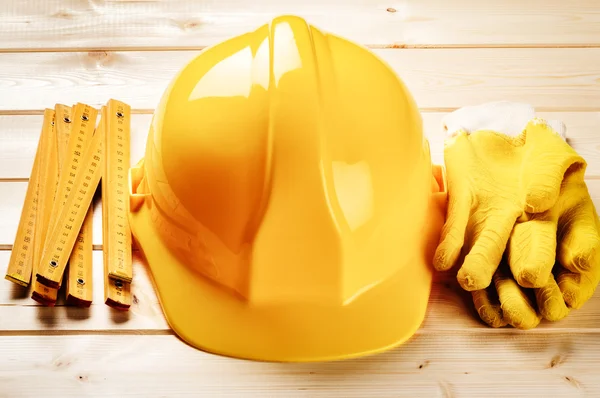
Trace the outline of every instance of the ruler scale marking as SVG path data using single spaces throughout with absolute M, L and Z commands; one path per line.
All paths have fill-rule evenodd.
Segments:
M 65 274 L 67 303 L 83 307 L 90 307 L 92 300 L 93 289 L 92 278 L 92 234 L 91 229 L 93 210 L 93 205 L 90 205 L 82 226 L 79 232 L 68 262 L 67 270 Z M 74 187 L 75 179 L 84 155 L 94 132 L 98 110 L 88 105 L 77 102 L 73 116 L 73 127 L 66 152 L 67 156 L 63 165 L 64 174 L 59 188 L 61 193 L 55 204 L 54 215 L 60 214 Z M 50 224 L 52 229 L 56 228 L 57 220 Z
M 92 203 L 94 194 L 101 178 L 103 169 L 103 149 L 102 134 L 97 132 L 93 137 L 82 159 L 81 167 L 76 174 L 73 185 L 73 190 L 69 196 L 58 217 L 58 222 L 52 231 L 44 252 L 36 278 L 44 285 L 50 287 L 58 287 L 63 276 L 67 262 L 85 218 L 86 213 Z
M 53 230 L 56 226 L 57 218 L 61 211 L 72 190 L 77 171 L 83 154 L 86 149 L 93 134 L 97 115 L 97 110 L 87 105 L 78 103 L 75 107 L 73 114 L 73 120 L 69 119 L 71 115 L 64 116 L 70 120 L 68 124 L 74 124 L 71 131 L 75 134 L 70 135 L 62 152 L 62 158 L 59 156 L 59 163 L 64 171 L 59 180 L 57 199 L 54 204 L 48 229 Z
M 56 182 L 53 187 L 44 186 L 44 189 L 47 189 L 48 195 L 52 194 L 52 206 L 50 211 L 49 218 L 44 219 L 39 227 L 44 231 L 51 230 L 50 226 L 52 225 L 55 212 L 56 205 L 60 190 L 60 183 L 65 153 L 67 148 L 72 126 L 71 127 L 73 108 L 63 104 L 55 104 L 55 140 Z M 47 305 L 54 305 L 58 296 L 58 288 L 56 289 L 44 286 L 35 279 L 33 286 L 32 298 L 39 303 Z M 48 238 L 47 232 L 43 232 L 41 236 Z
M 67 271 L 66 293 L 67 303 L 81 307 L 88 307 L 92 304 L 93 290 L 92 268 L 93 254 L 92 240 L 93 206 L 90 206 L 82 227 L 77 238 L 77 241 L 69 259 L 69 265 Z
M 22 286 L 33 285 L 32 298 L 45 305 L 54 305 L 63 280 L 66 286 L 67 304 L 88 307 L 92 301 L 92 249 L 93 198 L 101 179 L 102 187 L 104 288 L 105 304 L 119 310 L 127 310 L 131 304 L 132 258 L 132 238 L 128 223 L 127 172 L 130 161 L 130 106 L 112 98 L 101 110 L 102 115 L 98 128 L 93 129 L 99 111 L 81 102 L 72 107 L 61 104 L 45 110 L 44 121 L 32 169 L 24 206 L 5 278 Z
M 130 282 L 132 277 L 131 248 L 131 243 L 127 243 L 129 224 L 118 223 L 118 219 L 123 217 L 122 210 L 127 208 L 119 205 L 123 193 L 125 181 L 118 181 L 126 177 L 123 172 L 129 166 L 129 154 L 130 138 L 129 133 L 130 121 L 130 109 L 128 105 L 112 100 L 102 109 L 103 119 L 107 122 L 103 127 L 105 131 L 105 161 L 105 172 L 102 182 L 103 236 L 103 251 L 105 304 L 117 310 L 128 310 L 131 305 L 131 287 Z
M 52 208 L 58 186 L 59 174 L 59 135 L 64 135 L 66 129 L 64 125 L 66 124 L 65 118 L 70 118 L 71 108 L 61 104 L 57 104 L 54 109 L 54 118 L 50 132 L 45 141 L 40 164 L 42 176 L 40 183 L 40 191 L 38 199 L 38 215 L 35 226 L 34 265 L 34 273 L 38 273 L 39 263 L 43 253 L 44 243 L 48 233 L 48 227 L 52 213 Z M 44 305 L 52 306 L 57 302 L 58 290 L 41 285 L 35 278 L 33 279 L 32 299 Z
M 110 278 L 130 283 L 133 277 L 132 272 L 131 233 L 127 216 L 127 172 L 130 162 L 130 108 L 127 104 L 114 100 L 110 100 L 105 109 L 106 118 L 105 131 L 105 154 L 106 158 L 104 178 L 107 182 L 102 186 L 107 189 L 103 192 L 103 203 L 105 203 L 107 226 L 106 238 L 108 261 L 107 265 Z
M 29 182 L 27 188 L 24 205 L 22 209 L 18 228 L 5 278 L 6 279 L 19 285 L 25 287 L 29 286 L 34 266 L 35 236 L 35 225 L 38 212 L 38 207 L 40 184 L 40 171 L 41 154 L 44 149 L 44 141 L 49 134 L 54 118 L 54 110 L 46 109 L 44 113 L 44 119 L 42 129 L 38 143 Z

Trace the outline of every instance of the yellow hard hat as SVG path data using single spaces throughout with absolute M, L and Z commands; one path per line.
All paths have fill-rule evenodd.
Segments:
M 282 16 L 251 32 L 206 49 L 178 73 L 165 91 L 151 123 L 144 160 L 130 170 L 130 222 L 133 235 L 150 268 L 164 313 L 172 329 L 190 345 L 214 353 L 241 358 L 272 361 L 315 361 L 348 358 L 388 349 L 408 339 L 420 325 L 426 312 L 432 277 L 431 261 L 444 217 L 444 182 L 439 169 L 432 166 L 428 144 L 423 135 L 420 114 L 408 91 L 393 71 L 370 51 L 337 36 L 325 33 L 297 17 Z

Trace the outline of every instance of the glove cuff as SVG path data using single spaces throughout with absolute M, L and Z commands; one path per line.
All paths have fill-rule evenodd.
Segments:
M 489 130 L 513 137 L 520 135 L 525 129 L 529 122 L 535 119 L 546 124 L 564 140 L 566 141 L 566 126 L 561 120 L 545 120 L 537 116 L 534 108 L 529 104 L 516 102 L 502 101 L 496 101 L 473 106 L 465 106 L 445 116 L 442 120 L 442 128 L 448 137 L 454 137 L 459 131 L 463 131 L 468 134 L 480 130 Z

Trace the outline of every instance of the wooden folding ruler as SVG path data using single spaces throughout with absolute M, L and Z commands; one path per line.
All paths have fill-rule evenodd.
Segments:
M 130 285 L 133 277 L 132 270 L 132 241 L 127 212 L 128 190 L 127 176 L 130 163 L 130 132 L 131 110 L 128 104 L 112 100 L 102 110 L 102 120 L 106 121 L 104 146 L 105 150 L 105 169 L 102 181 L 103 241 L 103 249 L 105 284 L 105 301 L 107 305 L 119 309 L 127 309 L 131 304 Z
M 68 134 L 58 134 L 59 179 L 50 221 L 47 228 L 52 232 L 60 221 L 58 217 L 64 207 L 67 200 L 73 189 L 74 177 L 81 166 L 82 157 L 94 133 L 98 111 L 90 106 L 83 104 L 77 104 L 74 108 L 70 119 L 66 119 L 69 125 Z M 91 227 L 92 220 L 89 216 L 79 231 L 78 240 L 80 241 L 72 250 L 70 258 L 72 265 L 69 269 L 77 269 L 78 272 L 69 272 L 67 280 L 67 302 L 80 306 L 90 306 L 92 299 L 92 264 Z M 44 248 L 51 236 L 47 235 L 44 244 Z M 52 289 L 53 287 L 44 286 L 43 289 Z
M 32 168 L 18 227 L 5 278 L 24 287 L 29 286 L 34 265 L 38 263 L 36 256 L 40 253 L 35 245 L 40 241 L 39 234 L 46 232 L 38 226 L 43 222 L 42 210 L 47 194 L 54 190 L 56 178 L 56 162 L 50 158 L 55 154 L 56 137 L 54 128 L 55 122 L 55 111 L 47 108 L 44 113 L 44 121 L 36 152 L 34 163 Z
M 41 190 L 42 194 L 39 205 L 39 211 L 40 217 L 36 225 L 35 253 L 34 270 L 37 273 L 37 267 L 41 258 L 43 247 L 50 225 L 54 222 L 52 217 L 60 187 L 59 186 L 61 171 L 64 167 L 63 164 L 71 130 L 73 117 L 72 112 L 72 108 L 62 104 L 55 105 L 55 115 L 54 128 L 55 136 L 52 148 L 51 158 L 47 161 L 43 161 L 42 164 L 47 164 L 51 169 L 48 184 L 44 184 Z M 34 280 L 33 287 L 32 298 L 40 303 L 51 306 L 55 304 L 58 296 L 58 289 L 52 289 L 44 286 Z
M 71 108 L 58 104 L 54 111 L 46 109 L 43 127 L 9 266 L 6 278 L 23 286 L 29 285 L 33 272 L 35 276 L 32 298 L 44 304 L 53 306 L 65 275 L 67 303 L 88 307 L 92 301 L 92 241 L 93 197 L 101 179 L 103 180 L 103 233 L 105 280 L 105 303 L 118 309 L 128 309 L 131 302 L 130 284 L 132 279 L 131 236 L 127 220 L 126 195 L 126 177 L 129 164 L 130 128 L 130 107 L 122 102 L 111 100 L 102 109 L 99 126 L 95 128 L 98 110 L 84 104 L 78 104 Z

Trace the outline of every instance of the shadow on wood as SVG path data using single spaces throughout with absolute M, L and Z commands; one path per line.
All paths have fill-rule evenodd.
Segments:
M 14 300 L 24 299 L 28 297 L 29 297 L 29 288 L 20 286 L 13 283 L 12 283 L 11 299 Z
M 124 311 L 113 309 L 111 309 L 110 313 L 111 321 L 116 324 L 121 324 L 126 322 L 129 321 L 130 317 L 130 311 Z
M 85 320 L 89 318 L 90 318 L 90 307 L 86 308 L 71 306 L 65 306 L 66 310 L 67 318 L 71 320 Z
M 40 322 L 45 326 L 49 328 L 54 328 L 57 323 L 56 313 L 57 313 L 56 309 L 59 307 L 55 307 L 37 306 L 37 316 Z

